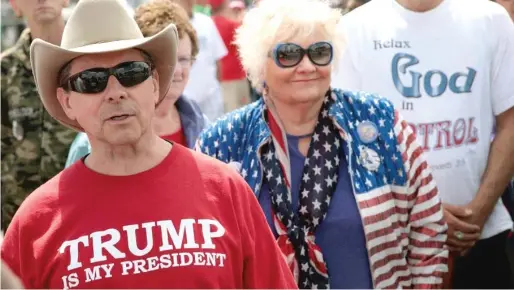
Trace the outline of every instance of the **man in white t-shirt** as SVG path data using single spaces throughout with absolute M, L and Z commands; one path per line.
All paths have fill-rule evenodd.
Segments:
M 224 114 L 223 99 L 220 81 L 220 61 L 228 52 L 226 47 L 213 21 L 210 17 L 200 13 L 193 12 L 194 0 L 173 0 L 182 6 L 188 13 L 191 18 L 191 22 L 197 34 L 199 46 L 199 52 L 191 69 L 189 81 L 184 91 L 184 95 L 196 101 L 199 105 L 203 113 L 212 121 L 213 121 Z
M 448 245 L 454 254 L 453 288 L 514 288 L 505 249 L 507 237 L 514 225 L 500 197 L 514 174 L 514 70 L 514 26 L 505 9 L 493 2 L 482 0 L 373 0 L 344 16 L 340 24 L 341 32 L 345 34 L 347 45 L 333 79 L 333 87 L 378 93 L 390 99 L 410 123 L 425 150 L 443 201 L 448 229 Z M 490 138 L 496 121 L 496 134 L 493 143 Z
M 498 3 L 504 7 L 507 11 L 512 19 L 514 20 L 514 0 L 491 0 Z

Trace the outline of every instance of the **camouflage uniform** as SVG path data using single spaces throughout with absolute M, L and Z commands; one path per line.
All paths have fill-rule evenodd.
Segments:
M 39 97 L 34 81 L 30 61 L 30 46 L 32 38 L 29 30 L 25 29 L 21 35 L 15 46 L 7 50 L 1 54 L 1 169 L 1 189 L 2 229 L 5 231 L 16 211 L 27 195 L 58 173 L 64 168 L 69 148 L 77 132 L 63 126 L 52 118 L 45 109 Z

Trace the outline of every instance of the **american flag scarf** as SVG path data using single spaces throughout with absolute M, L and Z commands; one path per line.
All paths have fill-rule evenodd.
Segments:
M 340 150 L 341 143 L 340 136 L 328 114 L 328 110 L 333 102 L 329 91 L 325 97 L 312 138 L 304 166 L 300 190 L 299 209 L 296 214 L 292 209 L 291 184 L 291 177 L 289 155 L 286 133 L 282 126 L 271 101 L 267 102 L 264 117 L 269 126 L 273 141 L 262 147 L 262 160 L 265 176 L 265 181 L 268 185 L 271 198 L 274 224 L 279 236 L 277 242 L 300 288 L 315 288 L 326 289 L 330 288 L 328 269 L 324 260 L 320 247 L 316 245 L 314 233 L 326 216 L 338 179 L 339 163 L 341 156 Z

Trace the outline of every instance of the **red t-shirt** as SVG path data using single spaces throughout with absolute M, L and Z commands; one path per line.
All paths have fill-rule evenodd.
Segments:
M 195 152 L 176 144 L 168 156 L 157 166 L 144 172 L 130 176 L 106 176 L 88 169 L 83 162 L 77 162 L 40 187 L 27 198 L 17 212 L 5 236 L 1 251 L 2 257 L 27 288 L 192 288 L 295 288 L 296 284 L 277 246 L 254 194 L 234 169 L 210 157 Z
M 186 147 L 188 147 L 187 145 L 187 141 L 185 136 L 183 128 L 179 129 L 179 130 L 172 134 L 161 136 L 164 140 L 166 140 L 174 142 Z
M 234 21 L 222 16 L 213 16 L 212 18 L 221 36 L 228 51 L 227 55 L 221 59 L 221 81 L 241 80 L 246 78 L 246 74 L 238 57 L 238 53 L 237 48 L 235 44 L 233 44 L 236 29 L 239 27 L 240 23 Z

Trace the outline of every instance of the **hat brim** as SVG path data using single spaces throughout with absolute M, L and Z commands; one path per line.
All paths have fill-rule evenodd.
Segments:
M 38 89 L 39 95 L 45 108 L 51 116 L 66 126 L 79 131 L 84 131 L 78 122 L 67 117 L 62 107 L 57 98 L 57 92 L 59 72 L 64 65 L 75 58 L 83 55 L 105 53 L 125 50 L 135 48 L 143 50 L 151 56 L 155 64 L 155 68 L 159 75 L 159 104 L 166 95 L 171 84 L 174 70 L 176 66 L 178 39 L 178 35 L 175 25 L 171 24 L 167 27 L 153 36 L 145 38 L 129 40 L 123 40 L 94 44 L 72 49 L 65 49 L 40 39 L 35 39 L 30 46 L 31 62 L 35 83 Z

